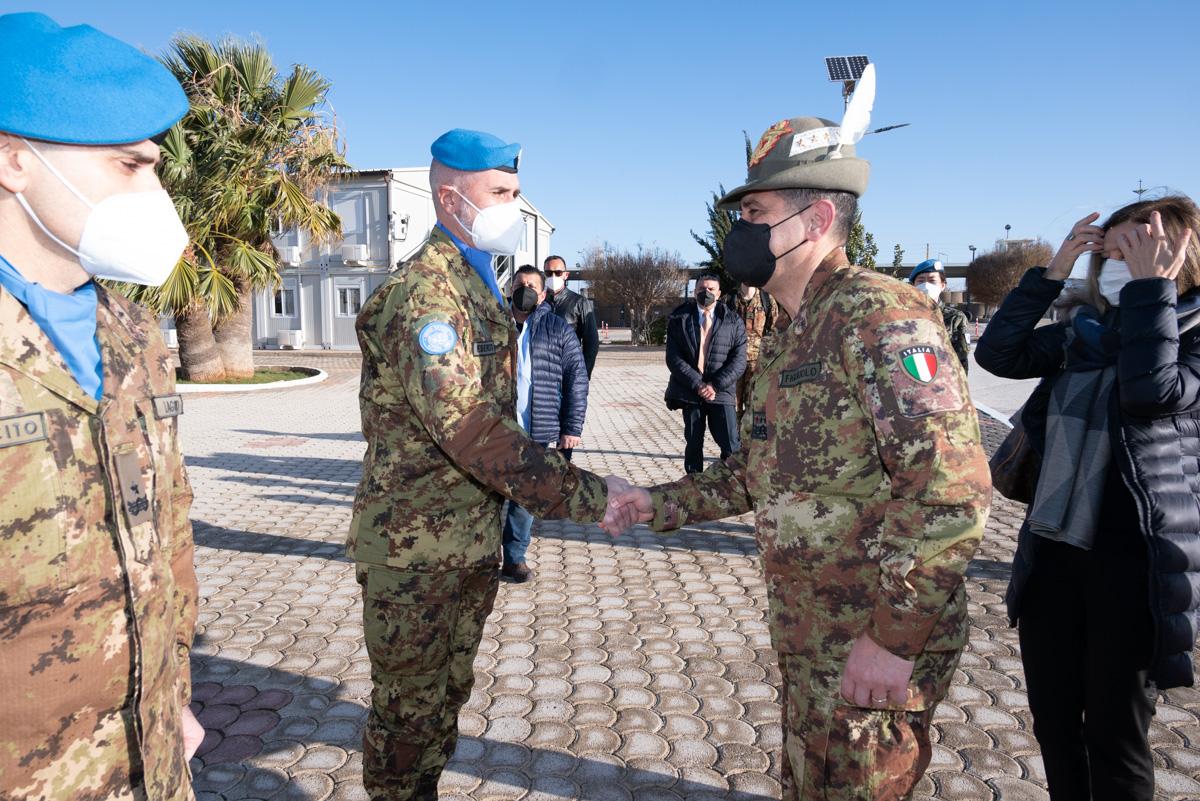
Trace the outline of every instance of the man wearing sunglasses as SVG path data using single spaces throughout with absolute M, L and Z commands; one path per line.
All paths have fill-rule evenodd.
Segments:
M 566 287 L 569 274 L 565 261 L 562 256 L 552 255 L 543 260 L 544 271 L 547 277 L 547 300 L 555 314 L 564 319 L 575 331 L 581 343 L 589 379 L 593 371 L 599 348 L 599 336 L 593 305 L 591 301 Z

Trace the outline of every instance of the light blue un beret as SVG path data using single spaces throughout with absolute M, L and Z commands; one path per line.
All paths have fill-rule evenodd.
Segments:
M 51 142 L 86 145 L 124 144 L 149 139 L 168 129 L 186 113 L 190 104 L 180 84 L 163 65 L 131 46 L 86 25 L 64 28 L 40 13 L 0 14 L 0 131 Z
M 489 133 L 464 129 L 453 129 L 440 136 L 431 147 L 431 153 L 436 160 L 454 169 L 465 171 L 478 171 L 494 169 L 515 173 L 518 169 L 522 146 L 517 143 L 508 143 Z

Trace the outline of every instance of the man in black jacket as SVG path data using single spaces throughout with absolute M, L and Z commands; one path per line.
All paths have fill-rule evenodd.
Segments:
M 666 359 L 671 375 L 665 397 L 669 409 L 682 409 L 686 443 L 684 459 L 685 470 L 688 474 L 703 472 L 703 443 L 706 423 L 724 459 L 740 448 L 735 407 L 737 381 L 746 368 L 747 346 L 745 327 L 740 317 L 729 306 L 717 302 L 721 295 L 718 276 L 706 274 L 696 280 L 695 297 L 676 308 L 668 318 Z
M 547 277 L 547 299 L 554 313 L 566 321 L 575 332 L 580 342 L 589 379 L 593 371 L 599 348 L 599 334 L 592 301 L 565 287 L 569 276 L 565 261 L 561 256 L 551 255 L 545 259 L 543 266 Z
M 516 409 L 518 421 L 534 441 L 547 447 L 556 447 L 570 461 L 573 447 L 580 445 L 587 407 L 588 379 L 582 354 L 574 332 L 566 322 L 554 314 L 546 302 L 544 275 L 535 267 L 528 265 L 520 268 L 513 278 L 510 299 L 513 317 L 518 330 L 516 372 Z M 503 533 L 503 576 L 518 583 L 527 582 L 533 574 L 524 560 L 531 538 L 533 516 L 517 503 L 509 501 Z

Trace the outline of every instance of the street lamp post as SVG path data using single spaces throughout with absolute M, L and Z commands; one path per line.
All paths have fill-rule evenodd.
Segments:
M 965 303 L 969 312 L 971 303 L 970 296 L 970 270 L 968 270 L 968 275 L 965 292 Z M 972 255 L 971 257 L 970 264 L 973 265 L 977 248 L 973 245 L 969 245 L 968 247 Z
M 1006 241 L 1009 237 L 1009 233 L 1012 227 L 1009 223 L 1004 226 L 1005 232 L 1005 239 Z

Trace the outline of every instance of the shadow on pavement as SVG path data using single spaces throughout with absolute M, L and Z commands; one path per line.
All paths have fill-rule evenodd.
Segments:
M 197 520 L 193 520 L 193 534 L 196 545 L 216 549 L 253 553 L 323 558 L 335 561 L 350 562 L 345 553 L 344 541 L 332 542 L 225 528 Z
M 271 667 L 263 667 L 215 656 L 196 656 L 192 660 L 194 685 L 203 699 L 192 703 L 200 716 L 213 722 L 200 756 L 193 759 L 194 791 L 268 797 L 286 789 L 288 798 L 311 800 L 326 794 L 293 782 L 286 766 L 305 765 L 305 754 L 315 747 L 325 760 L 331 756 L 330 748 L 343 750 L 347 757 L 340 769 L 329 769 L 326 774 L 355 783 L 361 780 L 346 769 L 361 748 L 361 734 L 367 711 L 365 700 L 340 699 L 337 682 Z M 606 801 L 623 798 L 614 788 L 624 789 L 630 801 L 652 788 L 667 789 L 685 799 L 726 799 L 730 801 L 770 801 L 774 796 L 726 790 L 649 770 L 620 766 L 563 751 L 535 748 L 523 744 L 462 736 L 446 772 L 473 777 L 496 785 L 523 788 L 522 777 L 550 788 L 557 784 L 579 801 Z
M 294 431 L 286 432 L 251 429 L 234 429 L 234 433 L 238 433 L 276 437 L 297 437 L 307 439 L 314 439 L 336 441 L 353 441 L 360 442 L 365 441 L 360 432 L 314 433 L 298 433 Z
M 972 559 L 969 564 L 965 576 L 969 578 L 1010 580 L 1012 572 L 1012 566 L 1010 562 L 984 559 Z
M 186 463 L 189 468 L 200 467 L 227 472 L 319 480 L 337 480 L 357 482 L 361 475 L 361 459 L 341 459 L 325 457 L 297 456 L 278 456 L 242 453 L 219 453 L 208 456 L 187 457 Z M 246 483 L 265 483 L 260 479 L 251 479 Z

